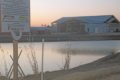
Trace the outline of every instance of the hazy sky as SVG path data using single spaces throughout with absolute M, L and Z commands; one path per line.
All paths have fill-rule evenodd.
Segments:
M 71 16 L 83 16 L 100 15 L 113 15 L 111 14 L 115 15 L 120 21 L 120 0 L 31 0 L 31 25 L 34 26 L 40 26 L 42 24 L 49 24 L 53 21 L 58 19 L 62 17 Z

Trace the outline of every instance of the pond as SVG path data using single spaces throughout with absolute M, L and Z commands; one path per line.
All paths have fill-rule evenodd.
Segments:
M 76 67 L 80 65 L 86 64 L 96 60 L 100 58 L 110 54 L 114 52 L 119 50 L 120 48 L 120 40 L 111 40 L 107 41 L 75 41 L 57 42 L 45 42 L 44 45 L 44 71 L 51 71 L 63 69 L 65 63 L 66 53 L 70 53 L 70 68 Z M 19 59 L 19 63 L 26 75 L 31 74 L 33 74 L 32 67 L 31 65 L 33 61 L 33 57 L 32 56 L 35 58 L 38 66 L 39 72 L 41 71 L 41 61 L 42 47 L 42 43 L 40 42 L 32 42 L 30 43 L 19 43 L 19 53 L 22 49 L 22 53 Z M 8 71 L 8 70 L 12 64 L 12 58 L 11 60 L 10 55 L 12 55 L 13 51 L 12 43 L 1 43 L 0 46 L 0 71 L 2 75 L 5 75 L 5 72 Z

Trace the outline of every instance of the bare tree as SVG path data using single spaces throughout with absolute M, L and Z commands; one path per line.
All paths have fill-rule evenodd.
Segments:
M 69 70 L 70 66 L 70 62 L 71 58 L 70 50 L 71 46 L 69 42 L 67 45 L 66 53 L 67 51 L 65 58 L 64 70 Z
M 8 72 L 8 69 L 6 59 L 4 50 L 1 46 L 0 49 L 2 53 L 2 55 L 4 66 L 5 75 L 7 76 Z
M 36 53 L 32 45 L 29 46 L 30 52 L 30 54 L 27 54 L 27 57 L 31 66 L 32 70 L 34 74 L 38 74 L 39 72 L 38 64 L 36 56 Z
M 70 58 L 70 53 L 67 53 L 65 59 L 64 70 L 69 70 L 70 66 L 70 62 L 71 56 Z

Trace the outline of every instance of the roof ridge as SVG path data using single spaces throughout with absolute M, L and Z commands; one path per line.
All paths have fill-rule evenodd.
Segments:
M 63 17 L 59 19 L 66 18 L 70 18 L 83 17 L 98 17 L 111 16 L 115 16 L 113 15 L 93 15 L 89 16 L 73 16 Z

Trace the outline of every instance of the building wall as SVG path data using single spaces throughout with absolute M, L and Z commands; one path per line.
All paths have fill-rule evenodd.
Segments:
M 120 23 L 111 23 L 107 24 L 109 27 L 109 32 L 120 32 Z
M 57 28 L 57 24 L 55 23 L 51 23 L 51 26 L 52 32 L 56 33 L 57 31 L 58 33 Z
M 51 25 L 58 30 L 57 31 L 57 32 L 61 32 L 70 33 L 75 33 L 73 32 L 80 33 L 85 33 L 85 24 L 84 23 L 80 23 L 82 22 L 78 20 L 69 20 L 67 21 L 66 21 L 62 23 L 55 23 Z
M 67 32 L 73 32 L 80 33 L 84 33 L 85 31 L 85 24 L 80 22 L 81 21 L 69 21 L 71 22 L 67 22 Z
M 118 23 L 105 23 L 103 24 L 86 24 L 85 31 L 88 33 L 103 33 L 116 32 L 120 32 L 120 24 Z
M 86 24 L 85 31 L 88 33 L 105 33 L 109 32 L 109 26 L 108 28 L 107 24 Z
M 67 24 L 65 23 L 58 23 L 57 26 L 57 31 L 60 32 L 67 32 Z

